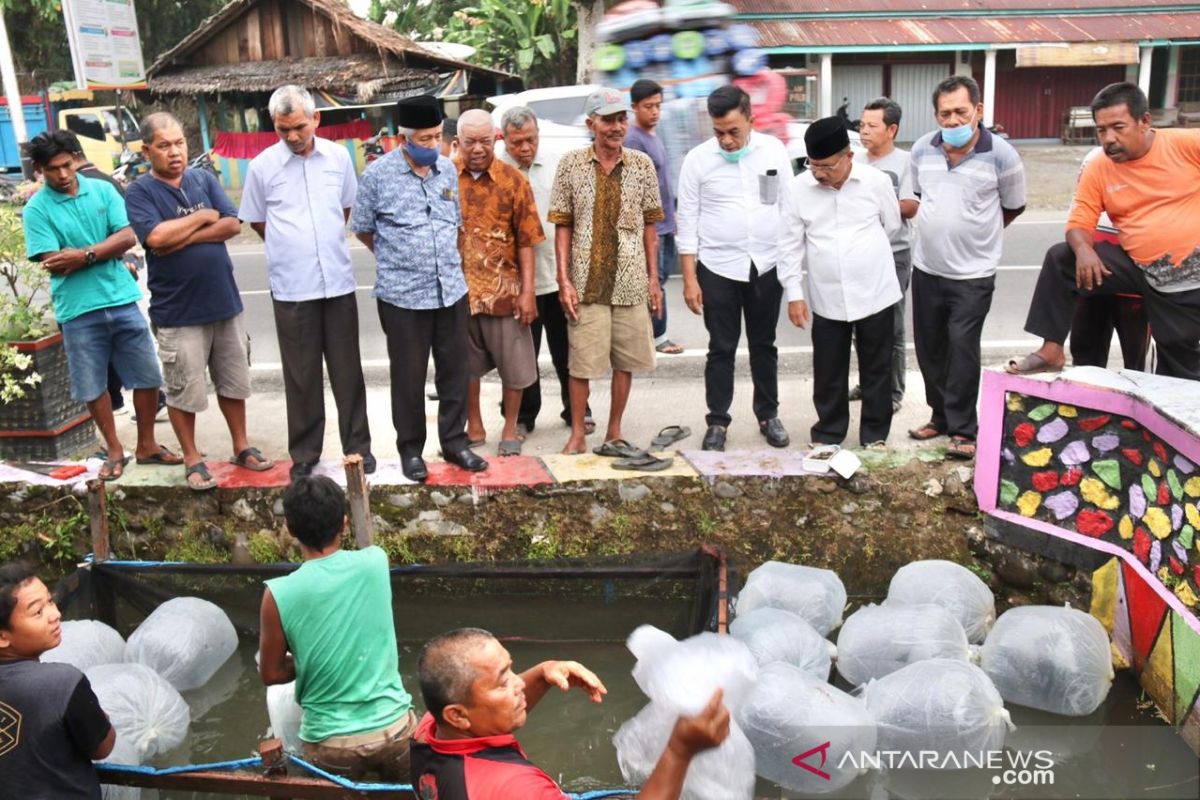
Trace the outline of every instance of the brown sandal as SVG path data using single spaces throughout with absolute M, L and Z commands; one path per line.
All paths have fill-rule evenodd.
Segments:
M 950 443 L 947 448 L 946 457 L 959 460 L 973 460 L 976 454 L 976 443 L 966 437 L 957 435 L 952 437 Z
M 924 441 L 929 440 L 945 434 L 945 431 L 937 429 L 931 421 L 918 428 L 909 430 L 908 434 L 913 440 Z

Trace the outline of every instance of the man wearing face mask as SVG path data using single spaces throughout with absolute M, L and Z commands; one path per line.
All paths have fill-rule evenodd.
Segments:
M 403 474 L 411 480 L 422 482 L 429 476 L 422 455 L 426 437 L 424 382 L 431 350 L 435 366 L 435 383 L 439 399 L 438 432 L 445 461 L 470 471 L 486 470 L 487 462 L 468 448 L 466 429 L 469 368 L 467 333 L 467 289 L 458 247 L 458 234 L 462 225 L 457 171 L 451 161 L 440 154 L 443 115 L 437 99 L 423 94 L 397 103 L 401 147 L 371 163 L 363 174 L 350 221 L 353 232 L 376 255 L 377 279 L 374 291 L 389 353 L 392 413 Z
M 915 348 L 931 412 L 930 421 L 908 433 L 913 439 L 926 440 L 949 434 L 948 457 L 968 460 L 974 457 L 978 421 L 976 408 L 981 365 L 981 334 L 984 320 L 990 308 L 1005 227 L 1025 210 L 1024 170 L 1016 150 L 982 126 L 983 109 L 978 84 L 968 76 L 952 76 L 939 83 L 932 96 L 939 129 L 918 139 L 911 152 L 913 193 L 920 203 L 915 222 L 920 232 L 914 245 L 912 287 Z
M 714 136 L 687 153 L 680 172 L 677 238 L 684 284 L 684 301 L 693 313 L 702 314 L 709 339 L 705 371 L 707 415 L 702 450 L 724 451 L 730 418 L 729 410 L 733 397 L 735 356 L 745 318 L 753 391 L 753 409 L 760 432 L 773 447 L 787 447 L 790 439 L 778 416 L 777 352 L 775 336 L 783 291 L 775 269 L 778 256 L 777 241 L 781 231 L 780 212 L 788 193 L 793 171 L 784 144 L 774 137 L 752 129 L 753 118 L 749 96 L 740 88 L 729 84 L 714 91 L 706 101 Z

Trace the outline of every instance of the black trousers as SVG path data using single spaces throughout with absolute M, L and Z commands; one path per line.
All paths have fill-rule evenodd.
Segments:
M 1071 362 L 1076 366 L 1092 366 L 1107 367 L 1113 333 L 1117 333 L 1125 369 L 1145 371 L 1150 339 L 1150 334 L 1144 300 L 1135 296 L 1092 296 L 1078 299 L 1071 327 L 1070 342 Z
M 538 317 L 530 326 L 536 355 L 540 354 L 543 332 L 549 349 L 553 366 L 559 382 L 562 406 L 561 418 L 566 422 L 570 422 L 567 321 L 556 291 L 536 296 Z M 529 430 L 533 429 L 542 406 L 542 396 L 539 370 L 539 378 L 534 384 L 524 390 L 518 415 L 518 422 L 524 424 Z
M 380 319 L 387 342 L 393 423 L 397 436 L 397 447 L 401 459 L 421 455 L 426 441 L 425 398 L 424 385 L 431 351 L 434 359 L 435 385 L 439 399 L 438 434 L 443 453 L 461 451 L 467 447 L 466 423 L 469 376 L 467 334 L 468 302 L 465 296 L 450 307 L 425 310 L 405 309 L 377 300 Z
M 778 417 L 778 357 L 775 340 L 783 289 L 774 269 L 760 274 L 752 263 L 749 282 L 736 281 L 714 274 L 698 261 L 697 276 L 703 295 L 703 317 L 709 340 L 704 377 L 708 411 L 706 425 L 728 426 L 732 420 L 729 411 L 733 399 L 735 358 L 744 316 L 753 386 L 753 412 L 759 422 Z
M 991 304 L 995 283 L 995 276 L 964 280 L 955 280 L 932 275 L 914 268 L 912 279 L 912 294 L 915 350 L 926 389 L 926 400 L 931 409 L 931 423 L 940 431 L 974 440 L 978 429 L 977 403 L 981 369 L 981 338 L 983 325 Z
M 862 446 L 888 439 L 892 417 L 892 383 L 891 372 L 894 335 L 893 328 L 896 306 L 892 305 L 863 319 L 848 322 L 829 319 L 814 313 L 812 317 L 814 400 L 818 421 L 811 428 L 812 442 L 824 444 L 840 444 L 846 437 L 850 421 L 849 402 L 849 369 L 852 337 L 858 360 L 862 402 L 859 437 Z
M 1064 343 L 1070 331 L 1078 297 L 1112 296 L 1118 294 L 1138 294 L 1142 296 L 1158 355 L 1157 373 L 1174 377 L 1200 380 L 1200 289 L 1171 293 L 1160 292 L 1149 285 L 1143 272 L 1118 245 L 1105 242 L 1096 243 L 1095 250 L 1103 264 L 1112 274 L 1104 278 L 1103 283 L 1090 291 L 1078 290 L 1075 285 L 1076 265 L 1073 250 L 1063 241 L 1051 247 L 1046 254 L 1027 316 L 1025 330 L 1050 342 Z
M 343 454 L 367 455 L 371 448 L 365 384 L 361 364 L 357 299 L 354 292 L 339 297 L 296 302 L 273 300 L 274 314 L 283 372 L 287 417 L 289 454 L 294 463 L 318 462 L 322 452 L 325 429 L 324 381 L 323 368 L 327 371 L 338 414 L 338 425 Z

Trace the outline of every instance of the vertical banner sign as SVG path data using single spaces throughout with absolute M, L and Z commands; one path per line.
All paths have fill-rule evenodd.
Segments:
M 145 71 L 133 0 L 63 0 L 63 9 L 78 87 L 89 89 L 146 89 Z

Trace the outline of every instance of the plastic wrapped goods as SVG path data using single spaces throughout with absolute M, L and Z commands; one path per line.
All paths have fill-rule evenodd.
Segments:
M 682 800 L 752 800 L 755 783 L 755 756 L 752 746 L 737 724 L 731 721 L 729 735 L 720 746 L 695 756 L 688 769 L 681 796 Z M 627 782 L 640 785 L 648 779 L 664 749 L 679 715 L 652 702 L 619 728 L 613 739 L 621 772 Z
M 758 664 L 746 645 L 730 636 L 706 632 L 672 643 L 667 642 L 652 626 L 641 626 L 632 633 L 627 644 L 632 652 L 642 654 L 633 669 L 633 678 L 649 699 L 675 714 L 695 715 L 703 709 L 718 687 L 724 690 L 724 703 L 732 712 L 753 685 Z M 654 647 L 642 647 L 644 642 L 653 639 Z
M 1106 698 L 1114 676 L 1108 636 L 1101 623 L 1089 614 L 1074 609 L 1043 606 L 1027 606 L 1009 610 L 999 618 L 982 649 L 982 667 L 994 683 L 1005 701 L 1068 716 L 1085 716 L 1096 710 Z
M 943 658 L 966 662 L 969 658 L 968 642 L 961 625 L 948 611 L 938 605 L 893 605 L 889 602 L 880 605 L 869 605 L 858 610 L 847 619 L 838 635 L 838 672 L 851 684 L 859 686 L 870 680 L 881 678 L 910 664 L 930 659 Z
M 872 757 L 876 746 L 875 724 L 863 702 L 787 663 L 777 662 L 763 668 L 753 689 L 736 713 L 736 720 L 753 746 L 757 773 L 789 790 L 816 794 L 833 792 L 849 784 L 862 772 L 863 756 Z
M 827 680 L 836 648 L 801 617 L 791 612 L 780 609 L 763 607 L 738 616 L 730 627 L 730 634 L 745 643 L 761 667 L 779 661 L 791 664 L 821 680 Z
M 205 684 L 237 648 L 237 634 L 226 613 L 213 603 L 195 597 L 178 597 L 164 602 L 142 622 L 130 637 L 126 647 L 125 660 L 146 665 L 157 672 L 180 691 L 197 688 Z
M 823 637 L 841 624 L 847 595 L 840 578 L 833 571 L 774 561 L 769 561 L 756 568 L 748 575 L 746 583 L 738 597 L 736 609 L 740 616 L 761 607 L 780 608 L 797 614 L 810 623 Z
M 960 621 L 970 643 L 979 644 L 983 642 L 996 619 L 994 596 L 985 583 L 975 574 L 961 565 L 946 560 L 926 560 L 909 563 L 897 570 L 890 583 L 887 598 L 887 603 L 918 604 L 931 603 L 942 606 Z
M 272 735 L 281 739 L 286 751 L 298 754 L 302 752 L 302 744 L 299 735 L 303 712 L 295 697 L 295 681 L 285 684 L 267 686 L 266 702 Z
M 991 681 L 979 667 L 961 660 L 935 659 L 913 663 L 865 685 L 860 696 L 877 725 L 879 750 L 911 753 L 936 752 L 939 758 L 920 766 L 957 769 L 981 766 L 988 752 L 1002 749 L 1011 722 L 1000 695 Z
M 67 663 L 84 672 L 94 666 L 123 662 L 126 643 L 118 632 L 103 622 L 92 620 L 74 620 L 61 622 L 61 641 L 59 646 L 43 654 L 39 660 L 49 663 Z
M 188 731 L 190 720 L 188 705 L 179 694 L 165 679 L 143 664 L 101 664 L 85 673 L 98 699 L 116 731 L 122 757 L 134 756 L 141 763 L 173 749 L 182 743 Z

